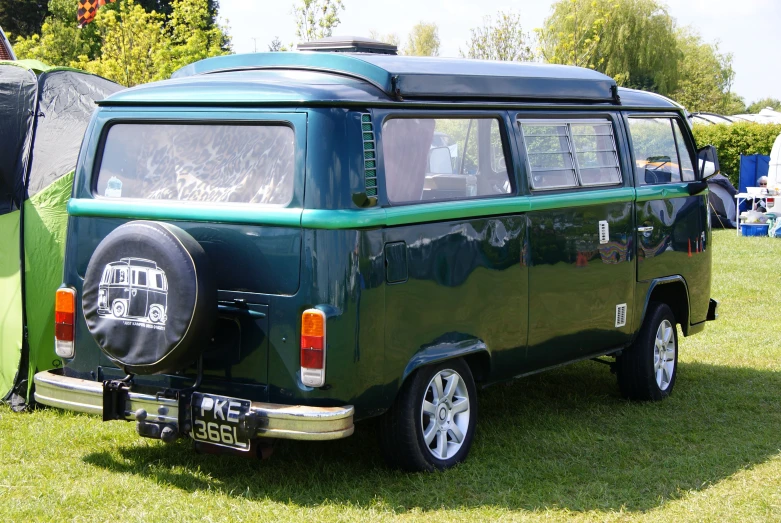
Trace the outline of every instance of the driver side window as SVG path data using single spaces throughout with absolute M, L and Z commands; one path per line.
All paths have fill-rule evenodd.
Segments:
M 673 183 L 694 180 L 694 174 L 690 158 L 676 121 L 671 118 L 651 118 L 629 117 L 629 124 L 635 161 L 636 177 L 639 185 L 651 185 Z

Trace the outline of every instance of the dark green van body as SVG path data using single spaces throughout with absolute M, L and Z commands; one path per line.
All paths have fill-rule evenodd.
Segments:
M 320 55 L 306 63 L 284 63 L 285 57 L 207 59 L 173 80 L 127 90 L 104 101 L 94 117 L 81 150 L 71 203 L 63 284 L 76 290 L 75 356 L 65 364 L 64 375 L 98 382 L 125 376 L 101 351 L 86 327 L 78 299 L 89 259 L 100 241 L 121 224 L 140 219 L 170 222 L 185 230 L 203 246 L 217 274 L 220 315 L 213 341 L 205 342 L 203 391 L 254 401 L 319 406 L 355 405 L 357 419 L 380 414 L 390 407 L 406 377 L 421 365 L 464 356 L 479 383 L 487 384 L 618 351 L 633 343 L 651 299 L 668 301 L 686 335 L 702 330 L 710 308 L 711 246 L 706 193 L 694 191 L 691 181 L 641 185 L 629 127 L 630 117 L 668 117 L 679 123 L 691 162 L 696 164 L 694 141 L 680 107 L 656 95 L 624 89 L 606 90 L 603 99 L 529 96 L 483 96 L 467 89 L 448 97 L 420 94 L 414 75 L 386 84 L 358 57 Z M 281 122 L 295 132 L 295 184 L 292 200 L 284 207 L 188 203 L 99 197 L 95 188 L 106 135 L 113 124 Z M 511 191 L 499 196 L 397 205 L 388 200 L 383 159 L 383 123 L 392 118 L 474 118 L 483 116 L 498 120 Z M 597 117 L 611 122 L 622 180 L 616 186 L 537 191 L 531 187 L 529 162 L 518 122 L 539 119 L 584 119 Z M 325 312 L 327 319 L 326 386 L 306 387 L 300 378 L 299 342 L 302 312 L 313 307 Z M 136 384 L 159 389 L 189 387 L 196 375 L 195 366 L 173 375 L 135 376 Z M 581 74 L 561 67 L 559 83 L 530 88 L 562 92 L 579 89 Z M 436 67 L 436 59 L 421 64 L 393 57 L 397 62 L 370 64 L 374 68 L 410 67 L 416 70 Z M 376 189 L 367 185 L 366 147 L 376 150 Z M 616 327 L 616 305 L 626 304 L 624 326 Z M 601 243 L 599 221 L 609 224 L 609 237 Z M 248 305 L 245 310 L 230 306 L 237 299 Z M 640 226 L 653 226 L 651 233 L 636 232 Z M 404 97 L 405 81 L 414 95 Z M 284 60 L 271 69 L 268 60 Z

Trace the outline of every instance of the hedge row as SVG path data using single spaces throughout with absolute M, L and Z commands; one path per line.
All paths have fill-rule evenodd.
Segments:
M 738 184 L 740 164 L 740 155 L 760 154 L 769 155 L 773 144 L 776 138 L 781 132 L 781 124 L 762 124 L 750 122 L 739 122 L 741 123 L 712 125 L 698 124 L 693 126 L 693 131 L 698 147 L 710 144 L 716 146 L 722 173 L 728 177 L 733 185 L 737 188 Z

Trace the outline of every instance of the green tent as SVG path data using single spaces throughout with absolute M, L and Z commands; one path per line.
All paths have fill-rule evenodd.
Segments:
M 73 176 L 80 145 L 97 100 L 101 100 L 122 87 L 105 79 L 74 69 L 49 67 L 37 61 L 0 61 L 0 399 L 11 399 L 16 405 L 25 403 L 34 372 L 59 366 L 54 350 L 54 295 L 61 282 L 67 220 L 66 205 L 71 193 Z

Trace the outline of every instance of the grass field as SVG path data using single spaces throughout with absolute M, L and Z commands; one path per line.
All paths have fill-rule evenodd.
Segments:
M 255 521 L 412 520 L 443 521 L 502 520 L 543 521 L 780 521 L 781 513 L 781 239 L 736 238 L 734 231 L 714 232 L 714 297 L 721 300 L 720 318 L 699 335 L 681 340 L 679 375 L 673 396 L 659 404 L 628 403 L 619 397 L 614 377 L 604 365 L 586 362 L 479 392 L 480 416 L 475 443 L 468 461 L 455 469 L 439 474 L 407 474 L 385 469 L 381 461 L 372 423 L 358 425 L 355 435 L 345 440 L 326 443 L 282 442 L 270 460 L 260 462 L 194 454 L 186 441 L 170 446 L 137 437 L 132 423 L 103 423 L 96 418 L 44 409 L 20 416 L 0 407 L 0 521 Z

